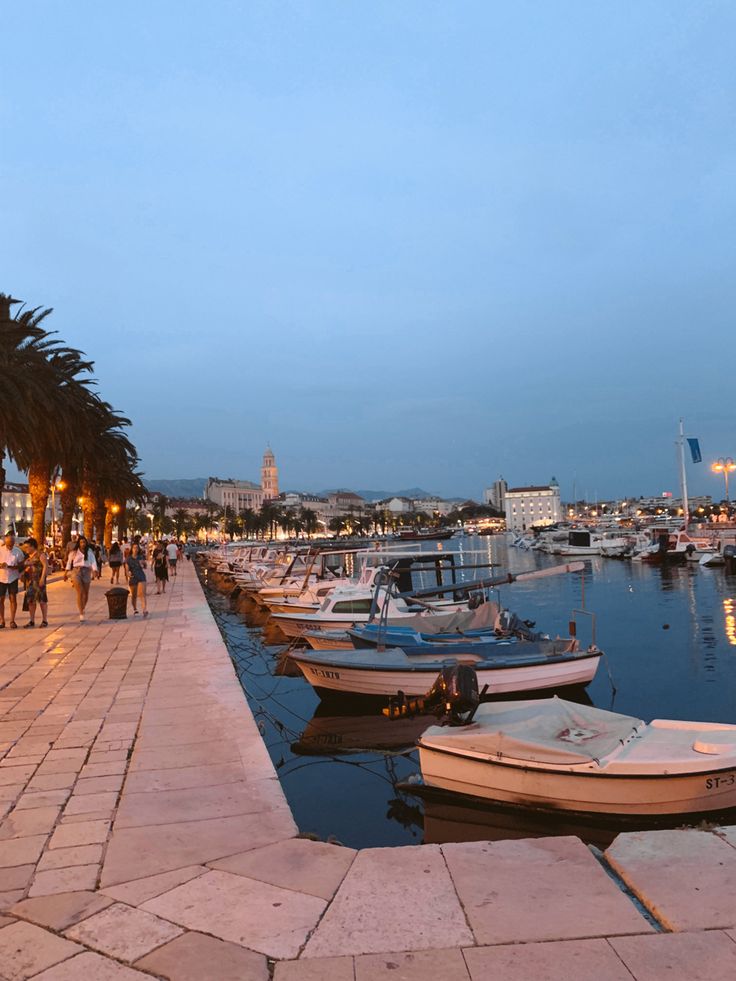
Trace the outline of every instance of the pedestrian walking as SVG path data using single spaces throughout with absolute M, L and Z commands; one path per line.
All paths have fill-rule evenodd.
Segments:
M 168 580 L 167 559 L 166 549 L 163 542 L 159 542 L 154 545 L 152 561 L 156 583 L 156 594 L 166 593 L 166 584 Z
M 24 542 L 22 549 L 26 556 L 24 578 L 26 587 L 23 605 L 23 610 L 29 612 L 29 620 L 24 628 L 34 628 L 36 608 L 40 605 L 42 620 L 40 626 L 43 628 L 48 627 L 48 599 L 46 585 L 49 568 L 49 561 L 46 552 L 38 546 L 37 540 L 31 537 Z
M 130 548 L 130 551 L 125 561 L 134 614 L 138 613 L 137 605 L 139 598 L 142 606 L 143 617 L 148 617 L 146 591 L 147 586 L 146 567 L 146 558 L 139 542 L 134 541 Z
M 70 572 L 72 576 L 72 584 L 75 590 L 80 622 L 85 622 L 85 611 L 88 601 L 90 584 L 93 577 L 97 572 L 97 564 L 93 550 L 86 537 L 82 535 L 78 539 L 74 548 L 70 551 L 67 561 L 64 576 L 66 582 Z
M 5 613 L 5 598 L 8 597 L 10 612 L 10 629 L 17 629 L 15 618 L 17 608 L 17 596 L 19 579 L 25 560 L 25 554 L 15 545 L 15 534 L 12 530 L 8 530 L 0 547 L 0 629 L 6 628 Z
M 177 563 L 179 556 L 179 545 L 173 540 L 171 540 L 166 547 L 166 555 L 167 553 L 169 571 L 173 577 L 176 577 Z
M 109 563 L 111 574 L 111 584 L 119 583 L 120 570 L 124 559 L 123 553 L 119 543 L 117 540 L 112 543 L 109 554 Z
M 103 552 L 101 544 L 95 541 L 91 543 L 97 565 L 97 570 L 94 578 L 101 579 L 103 559 Z

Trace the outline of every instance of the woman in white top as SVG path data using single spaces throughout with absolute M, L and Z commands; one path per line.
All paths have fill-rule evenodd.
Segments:
M 85 536 L 80 536 L 75 546 L 69 554 L 64 575 L 64 581 L 68 580 L 68 573 L 72 572 L 72 581 L 76 594 L 80 622 L 84 622 L 85 618 L 84 614 L 88 599 L 91 580 L 98 568 L 94 553 Z

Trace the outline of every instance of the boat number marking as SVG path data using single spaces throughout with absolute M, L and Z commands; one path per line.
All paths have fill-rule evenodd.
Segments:
M 312 668 L 311 671 L 313 675 L 323 678 L 327 679 L 331 679 L 340 680 L 340 673 L 337 671 L 333 671 L 316 668 Z
M 718 776 L 706 779 L 706 790 L 718 789 L 722 787 L 733 786 L 736 782 L 736 773 L 733 772 L 725 776 Z

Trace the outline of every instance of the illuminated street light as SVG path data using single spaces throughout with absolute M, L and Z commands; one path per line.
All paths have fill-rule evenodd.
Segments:
M 711 466 L 712 471 L 718 473 L 723 472 L 725 483 L 725 498 L 727 505 L 729 502 L 729 473 L 736 470 L 736 462 L 730 457 L 720 457 Z

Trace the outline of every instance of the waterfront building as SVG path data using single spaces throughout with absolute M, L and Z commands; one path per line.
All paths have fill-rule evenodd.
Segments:
M 409 513 L 415 510 L 415 502 L 408 498 L 396 496 L 391 498 L 376 502 L 375 506 L 377 510 L 386 510 L 393 514 L 402 514 Z
M 329 500 L 325 497 L 322 497 L 312 494 L 291 491 L 279 493 L 278 503 L 289 510 L 297 511 L 302 508 L 308 509 L 314 512 L 319 520 L 324 524 L 333 516 L 331 512 Z
M 429 497 L 431 498 L 416 499 L 412 501 L 414 510 L 424 512 L 432 515 L 436 513 L 443 517 L 449 514 L 453 509 L 455 505 L 451 502 L 437 497 Z
M 166 516 L 171 517 L 178 511 L 184 511 L 192 518 L 209 512 L 208 502 L 202 499 L 196 498 L 167 498 L 165 512 Z
M 7 482 L 3 486 L 2 497 L 2 532 L 14 528 L 18 521 L 32 521 L 32 515 L 31 498 L 28 485 L 23 483 Z
M 359 495 L 347 490 L 338 490 L 327 495 L 330 517 L 338 517 L 361 512 L 366 507 L 367 501 Z
M 562 520 L 562 512 L 559 486 L 554 477 L 549 485 L 533 485 L 506 489 L 505 496 L 506 529 L 514 531 L 522 531 L 535 526 L 546 526 Z
M 264 501 L 264 494 L 261 486 L 250 481 L 209 477 L 205 489 L 205 498 L 221 507 L 231 507 L 237 512 L 249 508 L 259 511 Z
M 483 493 L 483 503 L 491 506 L 501 513 L 505 513 L 505 500 L 508 487 L 507 483 L 501 475 L 490 487 L 485 489 Z
M 5 482 L 2 493 L 2 505 L 0 519 L 0 535 L 8 529 L 14 529 L 19 522 L 31 522 L 33 518 L 31 497 L 28 484 L 17 482 Z M 57 492 L 54 496 L 50 495 L 47 504 L 45 516 L 46 525 L 50 527 L 53 523 L 52 510 L 52 501 L 55 506 L 57 523 L 61 518 L 60 496 Z

